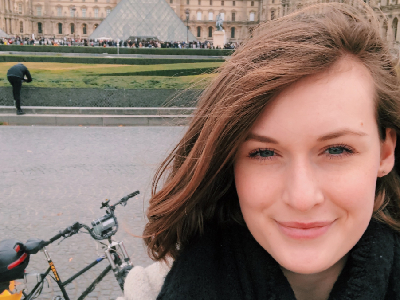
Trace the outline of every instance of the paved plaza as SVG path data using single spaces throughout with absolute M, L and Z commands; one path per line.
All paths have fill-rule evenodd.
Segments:
M 105 213 L 99 209 L 102 201 L 109 199 L 113 202 L 136 190 L 140 190 L 141 194 L 133 199 L 124 207 L 119 206 L 116 212 L 120 226 L 115 240 L 123 240 L 134 264 L 145 266 L 152 262 L 147 255 L 141 239 L 133 236 L 141 234 L 145 223 L 145 212 L 150 195 L 152 177 L 159 164 L 184 133 L 186 127 L 28 127 L 0 126 L 0 239 L 15 238 L 23 242 L 30 238 L 36 237 L 46 240 L 76 221 L 90 225 L 91 221 L 100 217 Z M 62 280 L 65 280 L 102 254 L 101 245 L 85 234 L 78 234 L 60 243 L 57 242 L 47 248 Z M 112 273 L 109 274 L 86 299 L 114 299 L 122 294 Z M 77 299 L 80 294 L 107 265 L 105 260 L 70 284 L 67 289 L 72 299 Z M 47 264 L 44 254 L 40 252 L 32 257 L 27 272 L 45 271 Z M 49 286 L 45 285 L 43 294 L 37 299 L 51 299 L 59 293 L 53 281 Z

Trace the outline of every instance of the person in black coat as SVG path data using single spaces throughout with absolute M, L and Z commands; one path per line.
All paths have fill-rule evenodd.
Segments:
M 7 75 L 8 80 L 12 86 L 13 90 L 13 97 L 15 101 L 16 105 L 16 113 L 17 115 L 21 115 L 25 114 L 21 108 L 20 105 L 20 92 L 22 87 L 22 83 L 23 81 L 28 82 L 28 83 L 32 81 L 32 78 L 30 73 L 26 66 L 21 63 L 18 64 L 13 66 L 8 70 Z M 25 78 L 26 75 L 26 80 Z

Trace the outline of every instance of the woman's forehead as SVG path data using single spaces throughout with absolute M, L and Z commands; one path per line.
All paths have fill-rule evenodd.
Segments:
M 333 66 L 324 72 L 306 77 L 288 87 L 279 94 L 276 97 L 264 110 L 253 126 L 251 132 L 265 130 L 278 132 L 282 129 L 292 130 L 290 131 L 305 130 L 311 132 L 315 132 L 319 129 L 332 131 L 332 127 L 355 126 L 353 124 L 373 122 L 371 125 L 376 126 L 375 117 L 375 108 L 374 101 L 375 89 L 373 80 L 367 68 L 360 62 L 355 60 L 350 57 L 344 57 Z
M 366 66 L 356 57 L 349 54 L 345 54 L 337 61 L 331 66 L 324 71 L 315 74 L 311 74 L 302 78 L 294 83 L 290 85 L 281 92 L 276 98 L 282 95 L 290 92 L 294 89 L 298 89 L 305 85 L 314 84 L 315 86 L 320 85 L 326 84 L 333 81 L 336 78 L 340 77 L 345 80 L 346 78 L 357 77 L 363 80 L 366 88 L 374 88 L 374 80 L 370 72 Z

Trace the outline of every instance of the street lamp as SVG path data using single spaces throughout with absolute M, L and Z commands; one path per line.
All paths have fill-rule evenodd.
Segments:
M 71 10 L 73 11 L 74 17 L 74 24 L 73 22 L 74 26 L 74 38 L 73 45 L 75 44 L 75 40 L 76 24 L 76 9 L 75 5 L 74 5 Z
M 188 43 L 188 27 L 189 13 L 190 13 L 189 9 L 186 9 L 185 12 L 186 16 L 187 28 L 187 45 Z

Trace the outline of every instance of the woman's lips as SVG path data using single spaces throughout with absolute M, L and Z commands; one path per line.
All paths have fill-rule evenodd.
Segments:
M 289 237 L 295 239 L 313 239 L 318 237 L 324 234 L 330 227 L 334 221 L 330 222 L 313 222 L 309 223 L 293 222 L 277 222 L 278 226 L 281 231 L 282 232 Z

